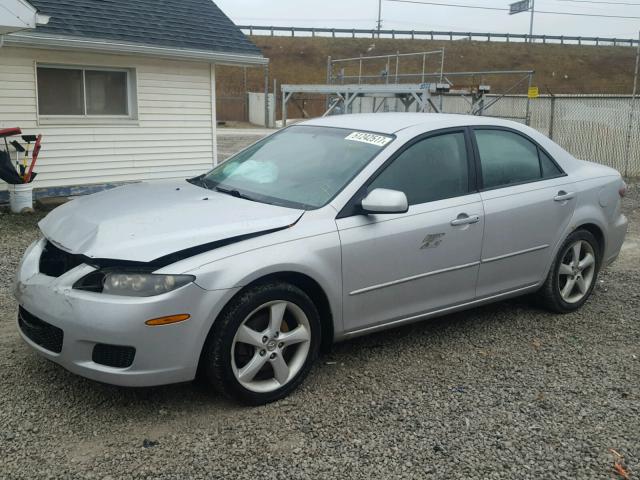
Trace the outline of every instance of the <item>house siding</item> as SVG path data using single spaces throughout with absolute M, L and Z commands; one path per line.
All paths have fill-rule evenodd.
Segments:
M 36 169 L 39 174 L 35 187 L 42 188 L 76 185 L 187 177 L 201 173 L 211 168 L 213 161 L 215 126 L 212 114 L 212 67 L 206 63 L 173 61 L 141 57 L 109 55 L 5 47 L 0 49 L 0 128 L 19 126 L 27 134 L 43 134 L 43 146 Z M 63 124 L 38 123 L 35 67 L 36 63 L 105 67 L 118 67 L 135 69 L 136 83 L 137 120 L 108 124 L 87 124 L 80 121 L 73 125 Z M 6 190 L 6 184 L 0 181 L 0 190 Z

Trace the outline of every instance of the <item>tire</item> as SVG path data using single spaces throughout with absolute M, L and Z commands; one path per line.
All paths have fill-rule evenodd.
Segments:
M 284 398 L 297 388 L 309 373 L 318 354 L 321 341 L 320 317 L 315 305 L 305 292 L 292 284 L 276 282 L 251 287 L 230 301 L 215 322 L 205 344 L 200 367 L 205 380 L 218 392 L 235 401 L 250 405 L 261 405 Z M 278 317 L 282 323 L 278 326 Z
M 551 311 L 558 313 L 568 313 L 578 310 L 589 298 L 595 286 L 601 263 L 600 245 L 594 236 L 589 231 L 578 229 L 570 234 L 562 245 L 551 267 L 545 282 L 537 294 L 538 302 Z M 580 245 L 579 262 L 575 263 L 575 245 Z M 587 254 L 593 257 L 592 263 L 580 270 L 580 265 L 588 265 Z M 575 281 L 575 286 L 568 285 L 571 281 Z

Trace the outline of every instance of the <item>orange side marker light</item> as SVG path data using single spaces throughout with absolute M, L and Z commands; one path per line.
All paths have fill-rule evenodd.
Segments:
M 191 316 L 188 314 L 179 314 L 175 315 L 167 316 L 149 320 L 144 323 L 149 326 L 159 326 L 172 324 L 182 322 L 188 320 Z

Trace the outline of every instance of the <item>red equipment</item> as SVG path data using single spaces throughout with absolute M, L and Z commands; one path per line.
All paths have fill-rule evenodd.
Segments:
M 37 136 L 35 145 L 32 154 L 32 160 L 27 173 L 24 180 L 24 183 L 30 183 L 32 176 L 33 169 L 37 160 L 41 147 L 41 142 L 42 136 L 41 134 Z
M 0 129 L 0 138 L 5 138 L 9 136 L 13 136 L 20 135 L 22 132 L 20 128 L 16 127 L 12 128 Z
M 41 149 L 41 145 L 42 135 L 23 135 L 22 138 L 27 144 L 27 149 L 22 148 L 15 140 L 12 144 L 17 152 L 26 150 L 24 161 L 24 168 L 16 163 L 16 168 L 14 170 L 9 153 L 9 144 L 7 137 L 20 135 L 23 133 L 19 127 L 0 129 L 0 138 L 4 139 L 6 151 L 0 150 L 0 179 L 10 184 L 26 184 L 31 182 L 37 174 L 33 170 Z M 35 141 L 30 164 L 27 169 L 26 163 L 28 159 L 28 145 L 30 141 Z

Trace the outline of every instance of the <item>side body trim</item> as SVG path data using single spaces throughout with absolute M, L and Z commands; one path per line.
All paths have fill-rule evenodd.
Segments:
M 468 268 L 482 264 L 488 263 L 505 259 L 520 255 L 545 249 L 550 246 L 546 244 L 514 252 L 499 256 L 493 257 L 476 262 L 469 263 L 447 268 L 424 273 L 387 282 L 370 286 L 350 292 L 349 295 L 353 296 L 409 282 L 428 277 L 463 269 Z
M 548 243 L 543 245 L 541 245 L 527 249 L 514 252 L 498 256 L 485 259 L 482 259 L 481 263 L 488 263 L 505 259 L 520 255 L 537 251 L 545 249 L 549 247 Z
M 442 314 L 452 311 L 495 300 L 529 290 L 537 286 L 538 282 L 523 287 L 494 295 L 436 310 L 403 318 L 389 322 L 347 332 L 344 333 L 344 338 L 347 338 L 375 331 L 402 325 L 404 324 Z
M 350 292 L 349 295 L 352 296 L 400 284 L 440 274 L 463 269 L 479 265 L 481 262 L 474 262 L 470 263 L 447 268 L 407 277 L 392 281 L 368 287 Z

